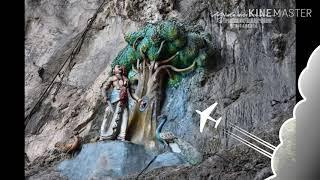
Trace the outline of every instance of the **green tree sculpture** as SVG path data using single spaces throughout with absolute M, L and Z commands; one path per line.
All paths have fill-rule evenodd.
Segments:
M 212 48 L 211 40 L 209 35 L 202 32 L 201 30 L 173 20 L 169 21 L 162 21 L 155 24 L 149 24 L 138 31 L 125 34 L 125 39 L 128 44 L 118 55 L 112 62 L 112 68 L 116 65 L 124 65 L 128 71 L 128 77 L 134 85 L 135 95 L 142 99 L 142 102 L 134 104 L 130 112 L 129 122 L 127 135 L 129 140 L 135 143 L 143 144 L 150 148 L 156 147 L 155 133 L 156 129 L 156 119 L 159 109 L 159 92 L 162 88 L 164 74 L 167 72 L 170 78 L 168 81 L 177 82 L 177 79 L 181 79 L 181 74 L 171 74 L 171 71 L 176 72 L 185 72 L 193 69 L 196 67 L 201 67 L 205 66 L 208 55 L 210 55 Z

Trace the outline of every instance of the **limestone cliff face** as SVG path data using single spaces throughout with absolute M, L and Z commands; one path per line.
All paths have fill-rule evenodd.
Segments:
M 100 87 L 110 71 L 111 61 L 126 44 L 123 38 L 123 33 L 134 31 L 146 23 L 173 18 L 202 28 L 213 37 L 215 55 L 210 57 L 208 66 L 204 71 L 196 70 L 185 77 L 178 87 L 167 87 L 164 92 L 161 114 L 166 115 L 168 120 L 163 129 L 170 131 L 189 142 L 205 155 L 204 162 L 195 167 L 172 167 L 147 173 L 140 177 L 169 177 L 178 179 L 183 178 L 214 178 L 218 176 L 222 179 L 246 179 L 261 178 L 263 173 L 269 174 L 270 160 L 242 145 L 222 132 L 213 128 L 214 124 L 208 123 L 203 133 L 199 133 L 199 118 L 194 109 L 203 110 L 215 102 L 220 103 L 214 116 L 222 116 L 225 125 L 230 121 L 275 145 L 279 143 L 278 132 L 282 122 L 291 117 L 295 99 L 295 19 L 281 18 L 276 19 L 270 24 L 260 25 L 256 28 L 236 28 L 216 22 L 213 15 L 217 12 L 229 13 L 238 11 L 242 12 L 250 8 L 294 8 L 296 1 L 289 0 L 257 1 L 241 0 L 237 1 L 203 0 L 133 0 L 115 0 L 111 1 L 91 0 L 86 1 L 74 0 L 25 0 L 26 9 L 25 30 L 25 113 L 26 117 L 25 140 L 25 148 L 30 164 L 27 168 L 28 176 L 40 178 L 49 177 L 61 177 L 54 173 L 45 172 L 59 160 L 54 158 L 53 151 L 55 142 L 68 140 L 74 130 L 80 130 L 85 143 L 89 142 L 98 135 L 105 105 L 102 101 Z M 221 157 L 227 157 L 228 160 L 213 156 L 214 152 L 219 152 Z

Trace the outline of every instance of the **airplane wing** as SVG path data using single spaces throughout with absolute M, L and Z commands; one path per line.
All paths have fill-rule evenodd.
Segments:
M 205 125 L 206 123 L 206 121 L 207 119 L 203 117 L 200 117 L 200 132 L 202 133 Z
M 210 106 L 201 113 L 205 114 L 207 116 L 211 115 L 210 114 L 214 109 L 217 105 L 219 103 L 216 102 Z

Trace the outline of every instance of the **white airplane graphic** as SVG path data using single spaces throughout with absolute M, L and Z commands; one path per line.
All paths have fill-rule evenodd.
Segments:
M 216 129 L 221 121 L 222 117 L 221 117 L 217 120 L 216 120 L 211 117 L 210 118 L 210 113 L 211 113 L 218 103 L 215 103 L 209 107 L 202 112 L 198 110 L 194 110 L 199 114 L 200 114 L 200 132 L 202 133 L 203 130 L 207 120 L 208 119 L 215 122 L 215 126 L 214 126 Z

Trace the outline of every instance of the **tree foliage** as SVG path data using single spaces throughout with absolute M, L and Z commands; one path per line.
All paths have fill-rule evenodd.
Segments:
M 153 24 L 148 24 L 138 31 L 125 34 L 125 40 L 128 44 L 125 48 L 121 50 L 117 57 L 112 61 L 112 68 L 116 65 L 124 65 L 129 73 L 129 79 L 135 75 L 135 71 L 132 71 L 132 67 L 137 61 L 137 59 L 142 59 L 141 51 L 149 61 L 159 61 L 171 57 L 176 54 L 175 58 L 169 63 L 178 68 L 184 68 L 190 66 L 195 61 L 197 66 L 204 66 L 208 56 L 211 52 L 212 48 L 211 38 L 208 33 L 207 35 L 201 30 L 173 20 L 169 20 L 167 21 L 163 21 Z M 174 82 L 177 81 L 177 76 L 175 76 Z

